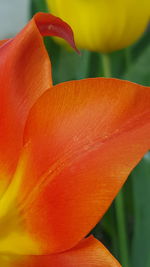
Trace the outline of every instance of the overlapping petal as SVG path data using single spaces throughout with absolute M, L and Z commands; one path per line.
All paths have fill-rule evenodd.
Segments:
M 130 172 L 135 166 L 150 146 L 150 88 L 143 87 L 129 82 L 112 79 L 97 78 L 64 83 L 53 87 L 42 95 L 32 109 L 29 116 L 26 127 L 24 141 L 26 145 L 26 153 L 28 157 L 28 161 L 23 174 L 23 180 L 19 194 L 18 200 L 19 206 L 22 212 L 27 231 L 36 240 L 40 247 L 41 253 L 60 252 L 75 246 L 95 225 L 104 214 L 126 179 Z
M 0 83 L 1 81 L 0 91 L 0 153 L 1 187 L 5 188 L 7 182 L 10 178 L 16 167 L 16 165 L 22 144 L 22 136 L 26 118 L 31 107 L 40 95 L 48 88 L 52 86 L 51 70 L 51 66 L 49 58 L 43 42 L 42 35 L 56 35 L 66 39 L 74 47 L 73 34 L 69 26 L 59 19 L 51 15 L 38 13 L 17 36 L 7 41 L 1 41 L 0 54 Z
M 13 265 L 12 263 L 12 266 L 19 267 L 48 267 L 52 266 L 59 267 L 77 267 L 77 266 L 81 267 L 85 266 L 90 267 L 120 267 L 120 265 L 108 251 L 101 243 L 92 237 L 90 237 L 82 241 L 74 248 L 70 250 L 63 253 L 47 256 L 35 256 L 25 257 L 19 260 L 14 260 L 15 264 Z

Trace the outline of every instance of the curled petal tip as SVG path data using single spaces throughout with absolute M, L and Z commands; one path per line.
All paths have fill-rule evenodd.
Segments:
M 34 16 L 34 18 L 35 22 L 40 32 L 43 36 L 53 36 L 62 38 L 69 43 L 70 46 L 79 54 L 80 54 L 80 52 L 77 48 L 75 44 L 73 31 L 72 30 L 70 26 L 65 22 L 59 18 L 51 14 L 45 13 L 40 13 L 42 12 L 38 13 Z

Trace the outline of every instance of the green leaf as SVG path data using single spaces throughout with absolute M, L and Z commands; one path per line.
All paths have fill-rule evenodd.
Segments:
M 124 76 L 124 79 L 126 79 L 130 81 L 138 83 L 143 85 L 148 86 L 150 85 L 150 45 L 146 47 L 146 48 L 140 55 L 133 63 L 130 67 L 128 71 Z
M 134 210 L 134 230 L 132 248 L 132 266 L 135 267 L 149 267 L 150 265 L 150 153 L 148 153 L 142 160 L 138 166 L 136 167 L 132 173 L 133 183 L 133 190 Z

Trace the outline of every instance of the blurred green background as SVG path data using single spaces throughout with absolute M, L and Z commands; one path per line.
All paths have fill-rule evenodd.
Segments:
M 123 188 L 121 193 L 118 197 L 120 201 L 116 202 L 116 199 L 101 222 L 99 222 L 92 232 L 95 236 L 105 244 L 112 253 L 123 265 L 123 267 L 150 267 L 150 154 L 149 152 L 131 174 Z M 104 76 L 103 69 L 102 58 L 100 54 L 87 51 L 81 51 L 81 56 L 73 52 L 68 50 L 64 47 L 57 44 L 50 38 L 45 38 L 45 43 L 51 58 L 53 69 L 53 76 L 54 84 L 65 81 L 75 79 L 90 77 Z M 111 67 L 112 77 L 124 79 L 144 85 L 150 86 L 150 28 L 147 28 L 144 34 L 138 42 L 128 48 L 109 54 L 109 58 Z M 48 12 L 47 7 L 44 0 L 0 0 L 0 18 L 1 22 L 0 33 L 0 39 L 4 39 L 12 36 L 18 32 L 34 13 L 41 11 Z

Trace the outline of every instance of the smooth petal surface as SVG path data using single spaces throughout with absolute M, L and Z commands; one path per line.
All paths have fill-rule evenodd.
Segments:
M 90 237 L 82 241 L 74 248 L 70 250 L 63 253 L 53 255 L 49 256 L 33 256 L 26 258 L 19 258 L 21 259 L 17 261 L 11 266 L 20 267 L 78 267 L 76 266 L 83 267 L 120 267 L 120 265 L 104 246 L 98 241 L 92 237 Z
M 36 15 L 16 37 L 7 41 L 1 41 L 0 54 L 0 116 L 0 168 L 1 172 L 0 183 L 0 191 L 2 192 L 5 187 L 15 168 L 19 153 L 22 146 L 22 137 L 25 121 L 32 105 L 43 92 L 48 88 L 52 86 L 51 71 L 51 66 L 49 58 L 43 42 L 42 35 L 56 35 L 66 39 L 70 42 L 72 46 L 74 45 L 73 40 L 73 34 L 69 26 L 60 20 L 49 14 L 40 13 Z
M 36 240 L 40 247 L 41 253 L 46 253 L 62 251 L 75 246 L 96 224 L 106 211 L 126 179 L 130 172 L 135 166 L 150 146 L 150 88 L 143 87 L 129 82 L 112 79 L 97 78 L 64 83 L 53 87 L 44 94 L 37 102 L 32 109 L 27 122 L 25 134 L 26 152 L 28 156 L 26 167 L 23 173 L 23 181 L 19 193 L 18 202 L 27 232 Z
M 74 1 L 66 0 L 47 0 L 47 2 L 49 9 L 53 14 L 58 16 L 68 22 L 72 28 L 74 32 L 75 36 L 75 40 L 78 47 L 94 51 L 108 52 L 120 49 L 125 47 L 135 42 L 142 34 L 145 30 L 149 20 L 150 2 L 149 0 L 143 0 L 141 5 L 141 0 L 115 0 L 111 1 L 99 0 L 78 0 Z

